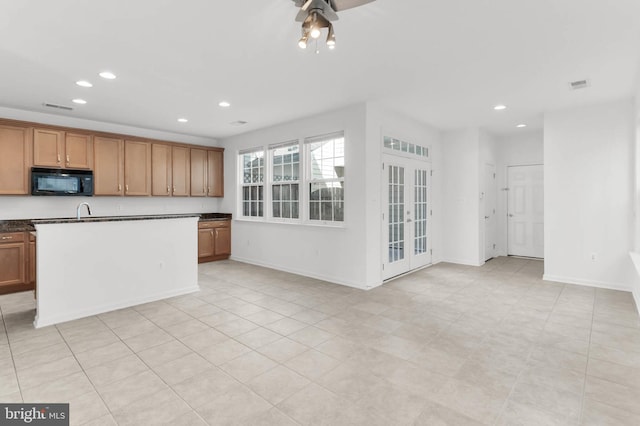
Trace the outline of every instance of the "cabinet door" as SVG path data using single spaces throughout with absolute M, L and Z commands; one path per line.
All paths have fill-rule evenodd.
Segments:
M 91 135 L 69 133 L 65 133 L 65 155 L 64 159 L 65 163 L 65 167 L 76 169 L 91 169 L 93 166 L 93 144 Z
M 214 255 L 214 229 L 198 229 L 198 257 L 201 258 L 209 257 Z
M 208 178 L 207 195 L 213 197 L 224 197 L 224 182 L 223 159 L 223 151 L 213 150 L 208 151 Z
M 173 196 L 190 196 L 190 150 L 186 147 L 180 147 L 174 146 L 172 149 L 173 183 Z
M 0 286 L 15 284 L 25 284 L 25 246 L 24 242 L 17 242 L 15 243 L 10 243 L 0 244 Z
M 29 173 L 30 175 L 32 144 L 32 128 L 16 127 L 12 126 L 0 125 L 0 195 L 23 195 L 30 194 Z
M 36 244 L 35 240 L 29 242 L 29 251 L 28 274 L 28 283 L 35 283 L 36 279 Z
M 120 139 L 116 139 L 101 137 L 94 137 L 94 195 L 123 195 L 123 191 L 122 184 L 124 179 L 123 166 L 124 162 L 123 153 L 123 141 Z
M 207 151 L 203 149 L 191 149 L 191 168 L 190 166 L 191 174 L 191 185 L 190 192 L 191 196 L 197 196 L 204 197 L 207 193 L 206 189 L 207 185 Z
M 151 195 L 151 144 L 147 142 L 135 141 L 125 141 L 125 195 L 134 196 L 146 196 Z
M 214 236 L 215 242 L 214 249 L 215 247 L 214 253 L 216 256 L 221 255 L 229 255 L 231 252 L 231 233 L 230 227 L 220 227 L 214 229 Z
M 172 167 L 171 146 L 162 144 L 152 144 L 152 163 L 151 167 L 152 173 L 152 196 L 170 196 L 172 183 L 171 179 L 172 173 Z
M 52 167 L 63 167 L 63 154 L 64 132 L 44 129 L 34 129 L 33 149 L 34 157 L 33 163 L 35 166 Z

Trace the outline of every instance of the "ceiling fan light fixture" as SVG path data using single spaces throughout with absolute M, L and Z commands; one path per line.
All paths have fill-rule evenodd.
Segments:
M 336 45 L 336 40 L 335 35 L 332 24 L 329 24 L 328 34 L 326 43 L 329 49 L 334 49 Z
M 306 49 L 309 37 L 308 34 L 304 34 L 301 38 L 298 43 L 298 46 L 302 49 Z

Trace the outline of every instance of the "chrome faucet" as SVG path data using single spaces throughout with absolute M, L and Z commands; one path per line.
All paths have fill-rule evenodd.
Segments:
M 91 211 L 90 206 L 88 202 L 83 202 L 79 204 L 77 208 L 77 220 L 80 220 L 81 216 L 80 217 L 81 211 L 81 209 L 83 205 L 87 207 L 87 210 L 90 217 L 91 215 Z

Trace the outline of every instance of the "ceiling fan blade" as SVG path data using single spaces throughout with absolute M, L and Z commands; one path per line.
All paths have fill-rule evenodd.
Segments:
M 315 0 L 307 0 L 301 8 L 304 11 L 306 11 L 313 2 Z
M 360 6 L 371 2 L 376 0 L 330 0 L 331 6 L 335 11 L 340 11 Z

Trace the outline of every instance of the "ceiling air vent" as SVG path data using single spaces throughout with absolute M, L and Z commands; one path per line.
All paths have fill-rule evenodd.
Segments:
M 57 109 L 68 111 L 72 111 L 74 109 L 71 107 L 60 105 L 49 103 L 43 103 L 43 105 L 44 107 Z
M 240 120 L 232 122 L 231 121 L 230 125 L 235 126 L 242 126 L 247 124 L 249 122 L 245 121 Z
M 589 84 L 588 80 L 584 79 L 586 80 L 579 80 L 571 82 L 569 84 L 571 90 L 576 90 L 585 88 L 589 86 Z

